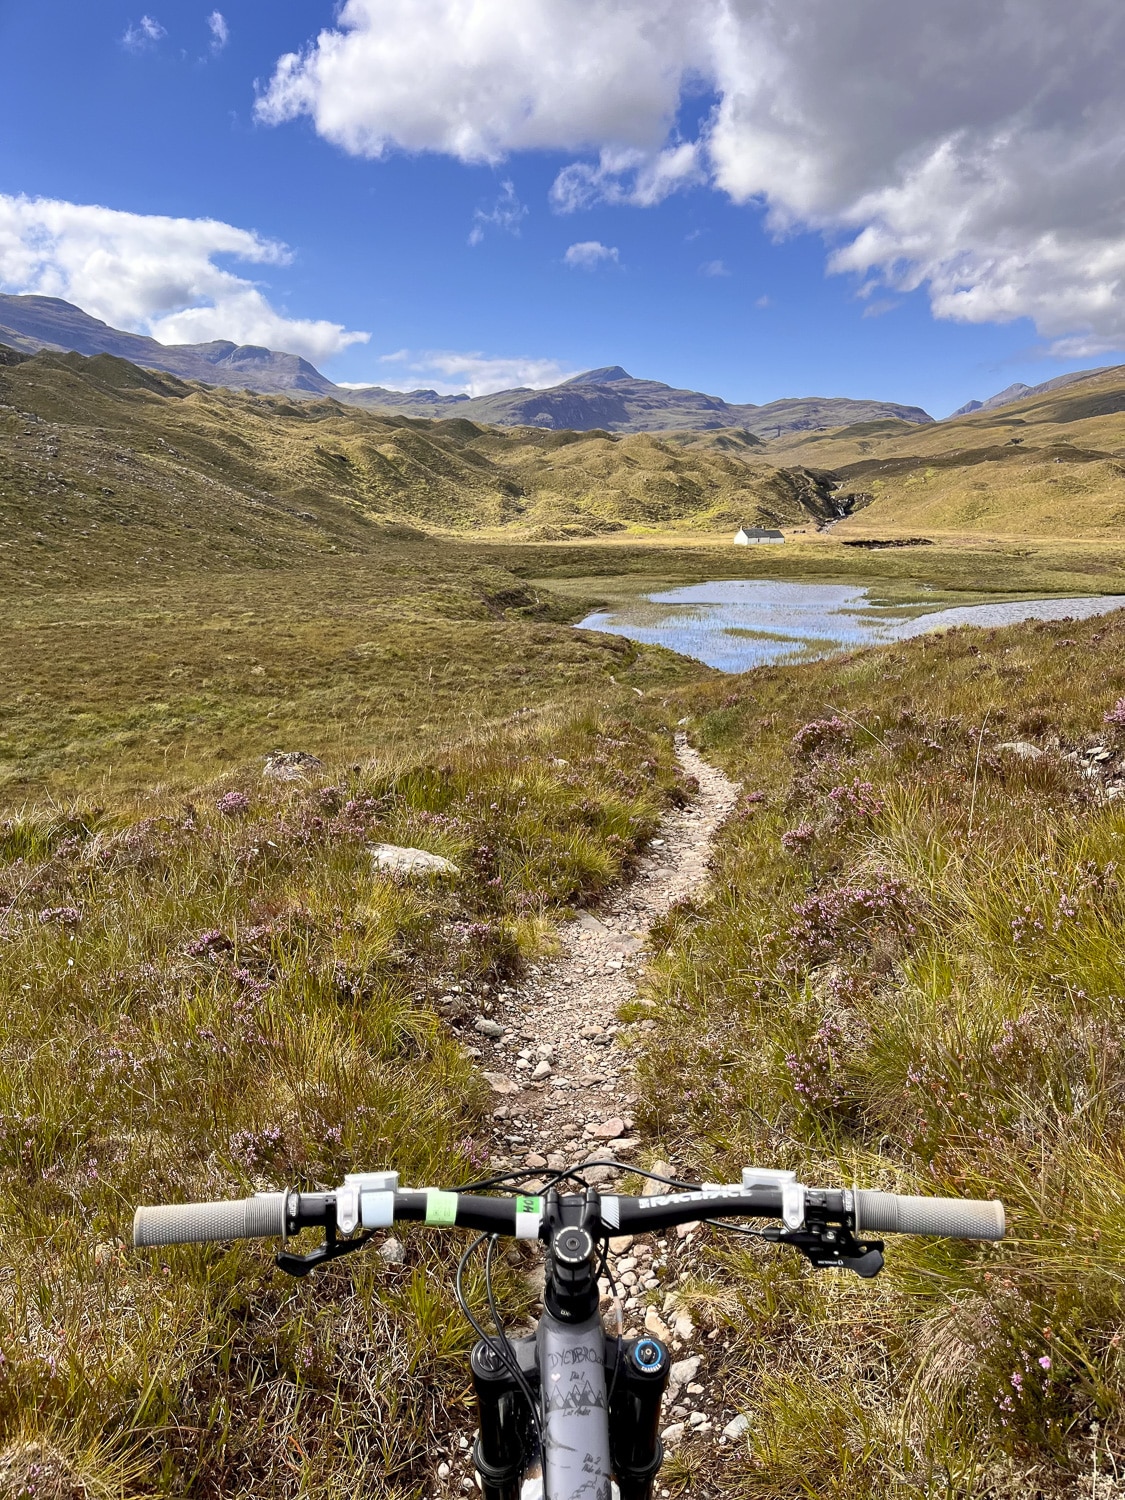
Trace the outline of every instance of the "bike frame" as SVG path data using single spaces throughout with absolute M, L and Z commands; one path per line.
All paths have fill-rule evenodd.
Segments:
M 664 1455 L 658 1433 L 661 1403 L 670 1367 L 669 1351 L 658 1339 L 608 1339 L 597 1315 L 577 1324 L 564 1322 L 545 1310 L 532 1336 L 508 1342 L 536 1405 L 541 1442 L 523 1389 L 501 1357 L 494 1339 L 480 1340 L 471 1353 L 471 1368 L 478 1409 L 479 1436 L 473 1452 L 485 1500 L 519 1500 L 523 1481 L 537 1461 L 542 1467 L 543 1500 L 610 1500 L 612 1478 L 616 1478 L 622 1500 L 648 1500 Z

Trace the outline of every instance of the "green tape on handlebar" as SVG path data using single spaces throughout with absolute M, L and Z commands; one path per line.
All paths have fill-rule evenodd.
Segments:
M 429 1225 L 442 1226 L 455 1226 L 458 1204 L 458 1194 L 434 1189 L 427 1189 L 425 1223 Z
M 538 1239 L 543 1209 L 542 1197 L 518 1195 L 515 1199 L 515 1234 L 518 1239 Z

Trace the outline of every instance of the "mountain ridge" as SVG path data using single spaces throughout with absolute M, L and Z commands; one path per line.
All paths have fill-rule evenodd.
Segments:
M 982 401 L 970 400 L 953 412 L 947 420 L 981 411 L 986 411 L 1012 405 L 1029 397 L 1046 393 L 1101 374 L 1115 367 L 1107 366 L 1063 374 L 1032 386 L 1016 382 Z
M 118 330 L 60 298 L 0 294 L 0 342 L 20 352 L 72 352 L 91 357 L 104 353 L 190 381 L 265 394 L 329 398 L 372 412 L 427 418 L 455 416 L 490 425 L 578 431 L 642 432 L 742 430 L 754 439 L 890 418 L 926 425 L 934 420 L 923 409 L 898 403 L 841 397 L 784 398 L 762 405 L 729 403 L 718 397 L 635 377 L 619 365 L 596 368 L 546 389 L 518 388 L 473 398 L 464 394 L 442 395 L 432 390 L 400 392 L 377 386 L 338 387 L 301 356 L 222 340 L 203 344 L 165 345 L 151 338 Z
M 552 430 L 630 432 L 742 430 L 757 440 L 798 431 L 816 431 L 860 422 L 893 419 L 927 426 L 934 419 L 921 408 L 892 402 L 836 397 L 783 398 L 762 405 L 729 403 L 720 397 L 633 376 L 619 365 L 587 371 L 547 389 L 521 388 L 474 398 L 456 397 L 419 400 L 420 393 L 404 393 L 398 400 L 386 401 L 386 391 L 351 390 L 353 404 L 403 415 L 454 415 L 490 425 L 537 427 Z

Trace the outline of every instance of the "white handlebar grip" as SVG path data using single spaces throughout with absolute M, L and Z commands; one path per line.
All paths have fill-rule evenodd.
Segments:
M 284 1234 L 286 1192 L 260 1194 L 252 1198 L 233 1201 L 138 1207 L 134 1217 L 133 1242 L 136 1247 L 280 1236 Z
M 856 1232 L 862 1234 L 872 1231 L 940 1236 L 984 1240 L 998 1240 L 1004 1237 L 1006 1227 L 1004 1207 L 1000 1201 L 918 1197 L 855 1189 L 854 1193 Z

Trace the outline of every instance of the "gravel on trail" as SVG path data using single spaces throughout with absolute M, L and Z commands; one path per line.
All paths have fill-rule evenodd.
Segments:
M 607 1157 L 625 1165 L 638 1157 L 644 1143 L 634 1132 L 632 1109 L 635 1103 L 628 1051 L 617 1042 L 619 1032 L 656 1025 L 643 1020 L 625 1028 L 617 1019 L 622 1004 L 635 998 L 637 982 L 644 974 L 647 929 L 674 904 L 706 883 L 713 836 L 733 807 L 740 789 L 679 737 L 676 751 L 683 770 L 698 782 L 699 794 L 686 806 L 668 813 L 641 856 L 635 878 L 612 895 L 595 914 L 586 910 L 560 932 L 561 956 L 532 968 L 525 983 L 498 991 L 490 1015 L 477 1017 L 472 1028 L 482 1070 L 495 1096 L 490 1169 L 524 1168 L 550 1170 Z M 670 1452 L 690 1441 L 724 1445 L 736 1440 L 737 1416 L 705 1385 L 707 1359 L 724 1351 L 716 1331 L 702 1338 L 674 1291 L 693 1259 L 694 1226 L 680 1226 L 665 1238 L 624 1236 L 611 1240 L 609 1265 L 618 1288 L 625 1336 L 653 1333 L 671 1345 L 674 1363 L 664 1405 L 665 1447 Z M 619 1175 L 612 1167 L 594 1167 L 585 1176 L 601 1186 Z M 617 1312 L 608 1296 L 602 1300 L 608 1327 Z M 667 1163 L 652 1163 L 652 1169 L 673 1175 Z
M 683 808 L 669 812 L 641 856 L 636 877 L 596 912 L 584 911 L 560 933 L 562 952 L 557 959 L 532 967 L 525 984 L 499 991 L 491 1015 L 478 1018 L 473 1029 L 482 1051 L 481 1067 L 497 1098 L 491 1167 L 524 1166 L 556 1169 L 596 1157 L 627 1161 L 642 1143 L 631 1134 L 633 1096 L 628 1053 L 615 1043 L 620 1006 L 635 997 L 636 983 L 645 970 L 645 941 L 651 923 L 706 882 L 712 837 L 735 803 L 739 789 L 681 739 L 676 746 L 681 767 L 698 782 L 699 795 Z

